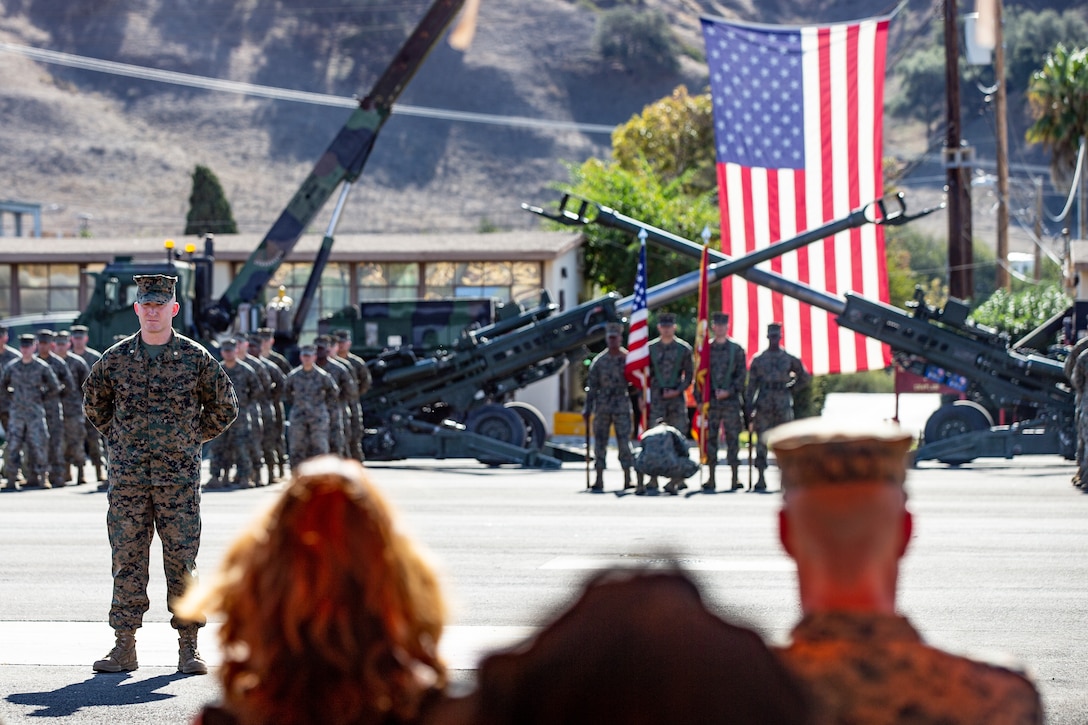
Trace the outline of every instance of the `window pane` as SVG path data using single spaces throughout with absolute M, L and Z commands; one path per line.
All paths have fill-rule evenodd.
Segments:
M 21 290 L 20 299 L 20 310 L 22 314 L 44 312 L 48 310 L 48 292 L 44 289 L 25 288 Z
M 50 309 L 55 311 L 62 310 L 74 310 L 78 309 L 78 290 L 75 288 L 57 288 L 51 290 L 48 295 L 50 302 Z
M 43 288 L 48 286 L 48 265 L 38 264 L 28 264 L 19 266 L 19 284 L 21 288 Z
M 431 287 L 446 286 L 451 285 L 455 271 L 455 264 L 447 262 L 439 262 L 426 264 L 426 273 L 425 284 L 429 291 Z

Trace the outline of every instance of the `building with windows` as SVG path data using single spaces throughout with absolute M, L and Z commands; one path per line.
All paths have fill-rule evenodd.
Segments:
M 494 297 L 504 302 L 534 299 L 541 289 L 547 289 L 560 311 L 578 304 L 582 278 L 578 253 L 584 237 L 576 232 L 519 231 L 482 234 L 348 234 L 337 236 L 311 311 L 303 327 L 303 337 L 315 334 L 319 317 L 362 301 L 390 299 L 461 297 Z M 164 239 L 45 238 L 0 237 L 0 319 L 21 315 L 83 309 L 94 291 L 94 275 L 117 256 L 128 256 L 138 261 L 153 261 L 165 258 Z M 301 297 L 322 240 L 321 235 L 304 235 L 272 277 L 266 298 L 272 300 L 281 285 L 296 300 Z M 222 295 L 261 240 L 261 234 L 220 235 L 214 239 L 214 296 Z M 566 374 L 536 384 L 518 393 L 518 399 L 533 404 L 551 421 L 555 412 L 568 408 L 571 387 Z M 175 254 L 192 242 L 203 253 L 203 239 L 192 237 L 175 238 Z

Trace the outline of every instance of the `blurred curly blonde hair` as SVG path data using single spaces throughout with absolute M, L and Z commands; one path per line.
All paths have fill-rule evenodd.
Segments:
M 391 510 L 360 463 L 324 455 L 302 463 L 276 504 L 239 536 L 226 553 L 220 572 L 209 584 L 190 591 L 175 607 L 182 616 L 221 613 L 225 618 L 219 633 L 224 658 L 220 674 L 226 708 L 244 725 L 262 723 L 343 725 L 414 720 L 425 694 L 446 685 L 446 670 L 436 651 L 446 613 L 436 576 L 412 541 L 396 529 Z

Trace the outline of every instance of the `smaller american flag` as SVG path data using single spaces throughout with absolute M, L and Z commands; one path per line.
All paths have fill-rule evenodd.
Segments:
M 649 388 L 648 383 L 649 366 L 647 293 L 646 254 L 647 231 L 641 229 L 639 236 L 641 245 L 634 290 L 634 297 L 629 329 L 625 370 L 625 376 L 631 384 L 637 386 L 643 393 L 644 403 L 648 403 Z M 643 406 L 643 423 L 645 423 L 646 410 L 648 406 Z

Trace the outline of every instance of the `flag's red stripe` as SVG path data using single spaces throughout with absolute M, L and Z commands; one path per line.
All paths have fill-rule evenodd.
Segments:
M 728 191 L 726 183 L 725 164 L 718 163 L 716 167 L 720 214 L 720 251 L 729 256 L 733 256 L 732 251 L 733 240 L 730 231 L 729 219 L 730 207 Z M 731 322 L 733 318 L 733 298 L 734 284 L 744 283 L 732 275 L 721 282 L 721 310 L 730 315 Z
M 744 216 L 744 253 L 755 251 L 754 208 L 753 203 L 751 169 L 744 167 L 740 168 L 743 200 L 741 206 Z M 749 321 L 748 338 L 746 348 L 750 355 L 759 350 L 759 312 L 757 290 L 756 285 L 745 282 L 745 289 L 749 313 Z
M 812 323 L 813 308 L 806 304 L 799 304 L 800 325 L 799 336 L 801 355 L 802 360 L 809 371 L 814 370 L 813 361 L 814 353 L 813 346 Z M 805 170 L 794 171 L 795 204 L 794 213 L 798 230 L 803 230 L 807 227 L 806 180 Z M 797 253 L 798 279 L 807 283 L 811 278 L 809 255 L 809 246 L 800 248 Z
M 839 150 L 833 147 L 831 107 L 830 31 L 826 27 L 817 30 L 817 62 L 819 82 L 819 134 L 822 154 L 821 176 L 822 198 L 821 219 L 825 222 L 835 217 L 834 198 L 835 155 Z M 834 240 L 830 238 L 821 243 L 824 251 L 825 289 L 834 294 L 839 293 L 835 274 L 836 266 Z M 838 329 L 831 316 L 824 316 L 828 339 L 828 363 L 830 371 L 840 370 L 839 358 Z
M 767 209 L 769 241 L 772 244 L 782 240 L 780 201 L 778 177 L 779 171 L 775 169 L 768 169 L 766 175 L 768 207 Z M 783 295 L 774 292 L 771 296 L 771 307 L 772 321 L 783 321 Z M 782 256 L 771 259 L 771 266 L 773 272 L 781 274 L 783 270 Z M 790 173 L 786 171 L 782 173 Z

